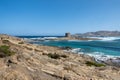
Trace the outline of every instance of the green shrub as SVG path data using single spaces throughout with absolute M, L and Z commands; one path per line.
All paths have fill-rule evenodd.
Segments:
M 93 66 L 100 67 L 105 66 L 105 64 L 94 62 L 88 61 L 87 60 L 85 64 L 88 66 Z
M 46 55 L 51 58 L 56 59 L 60 59 L 62 56 L 62 58 L 66 58 L 69 57 L 65 55 L 61 55 L 54 53 L 55 54 L 50 53 L 48 54 L 43 54 Z
M 69 56 L 63 55 L 61 55 L 61 57 L 66 58 Z
M 2 40 L 3 43 L 9 43 L 11 41 L 7 40 Z
M 24 42 L 22 41 L 17 44 L 24 44 Z
M 48 55 L 48 57 L 55 59 L 60 59 L 61 56 L 60 55 L 55 53 L 55 54 L 50 53 L 46 55 Z
M 9 49 L 10 47 L 5 45 L 1 45 L 3 46 L 0 46 L 0 57 L 5 57 L 10 56 L 15 54 L 15 52 L 14 52 Z

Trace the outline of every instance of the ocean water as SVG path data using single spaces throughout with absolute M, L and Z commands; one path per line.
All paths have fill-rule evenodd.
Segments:
M 68 40 L 56 41 L 48 40 L 40 41 L 41 40 L 34 41 L 34 39 L 39 39 L 43 38 L 41 39 L 45 38 L 46 39 L 47 37 L 38 37 L 30 38 L 30 36 L 29 39 L 33 39 L 33 42 L 30 42 L 34 44 L 46 45 L 51 46 L 64 47 L 69 46 L 73 48 L 73 52 L 76 51 L 77 51 L 78 55 L 80 53 L 88 55 L 93 56 L 98 59 L 103 60 L 105 60 L 111 58 L 120 58 L 120 37 L 103 37 L 105 38 L 99 37 L 101 40 L 92 40 L 84 41 L 72 40 Z M 55 37 L 56 36 L 52 37 L 50 38 L 55 38 Z M 24 38 L 28 38 L 28 37 L 24 37 Z M 49 39 L 50 37 L 47 38 Z

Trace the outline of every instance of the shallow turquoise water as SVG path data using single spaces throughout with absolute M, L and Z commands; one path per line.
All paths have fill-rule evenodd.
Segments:
M 51 46 L 55 46 L 62 47 L 69 46 L 73 48 L 81 48 L 80 51 L 80 52 L 89 53 L 94 53 L 92 52 L 99 54 L 109 55 L 114 56 L 120 56 L 120 39 L 116 40 L 110 41 L 45 41 L 33 42 L 36 44 L 41 44 Z

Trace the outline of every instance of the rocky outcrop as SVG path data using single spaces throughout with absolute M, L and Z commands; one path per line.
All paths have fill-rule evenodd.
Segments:
M 0 41 L 0 46 L 5 45 L 10 46 L 10 50 L 15 52 L 15 54 L 13 55 L 0 58 L 0 80 L 119 80 L 120 78 L 120 68 L 106 65 L 106 66 L 97 67 L 93 65 L 91 66 L 86 65 L 86 61 L 96 62 L 94 60 L 94 58 L 80 54 L 74 54 L 70 52 L 65 52 L 61 49 L 56 47 L 42 46 L 34 45 L 27 43 L 22 39 L 5 35 L 0 35 L 0 38 L 2 38 Z M 66 55 L 66 57 L 64 56 L 63 58 L 63 55 Z M 57 53 L 57 57 L 56 59 L 56 55 Z M 51 56 L 52 54 L 52 58 Z

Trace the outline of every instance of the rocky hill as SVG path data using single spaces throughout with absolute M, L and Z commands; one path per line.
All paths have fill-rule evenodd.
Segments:
M 119 67 L 111 66 L 106 64 L 100 63 L 95 62 L 94 58 L 80 54 L 76 54 L 69 52 L 67 52 L 63 51 L 63 49 L 55 47 L 43 46 L 35 45 L 27 43 L 22 39 L 6 35 L 0 35 L 0 80 L 120 80 L 120 69 Z
M 79 34 L 79 33 L 74 35 L 74 36 L 85 37 L 115 37 L 120 36 L 120 32 L 118 31 L 99 31 L 95 32 L 89 32 L 81 34 Z

